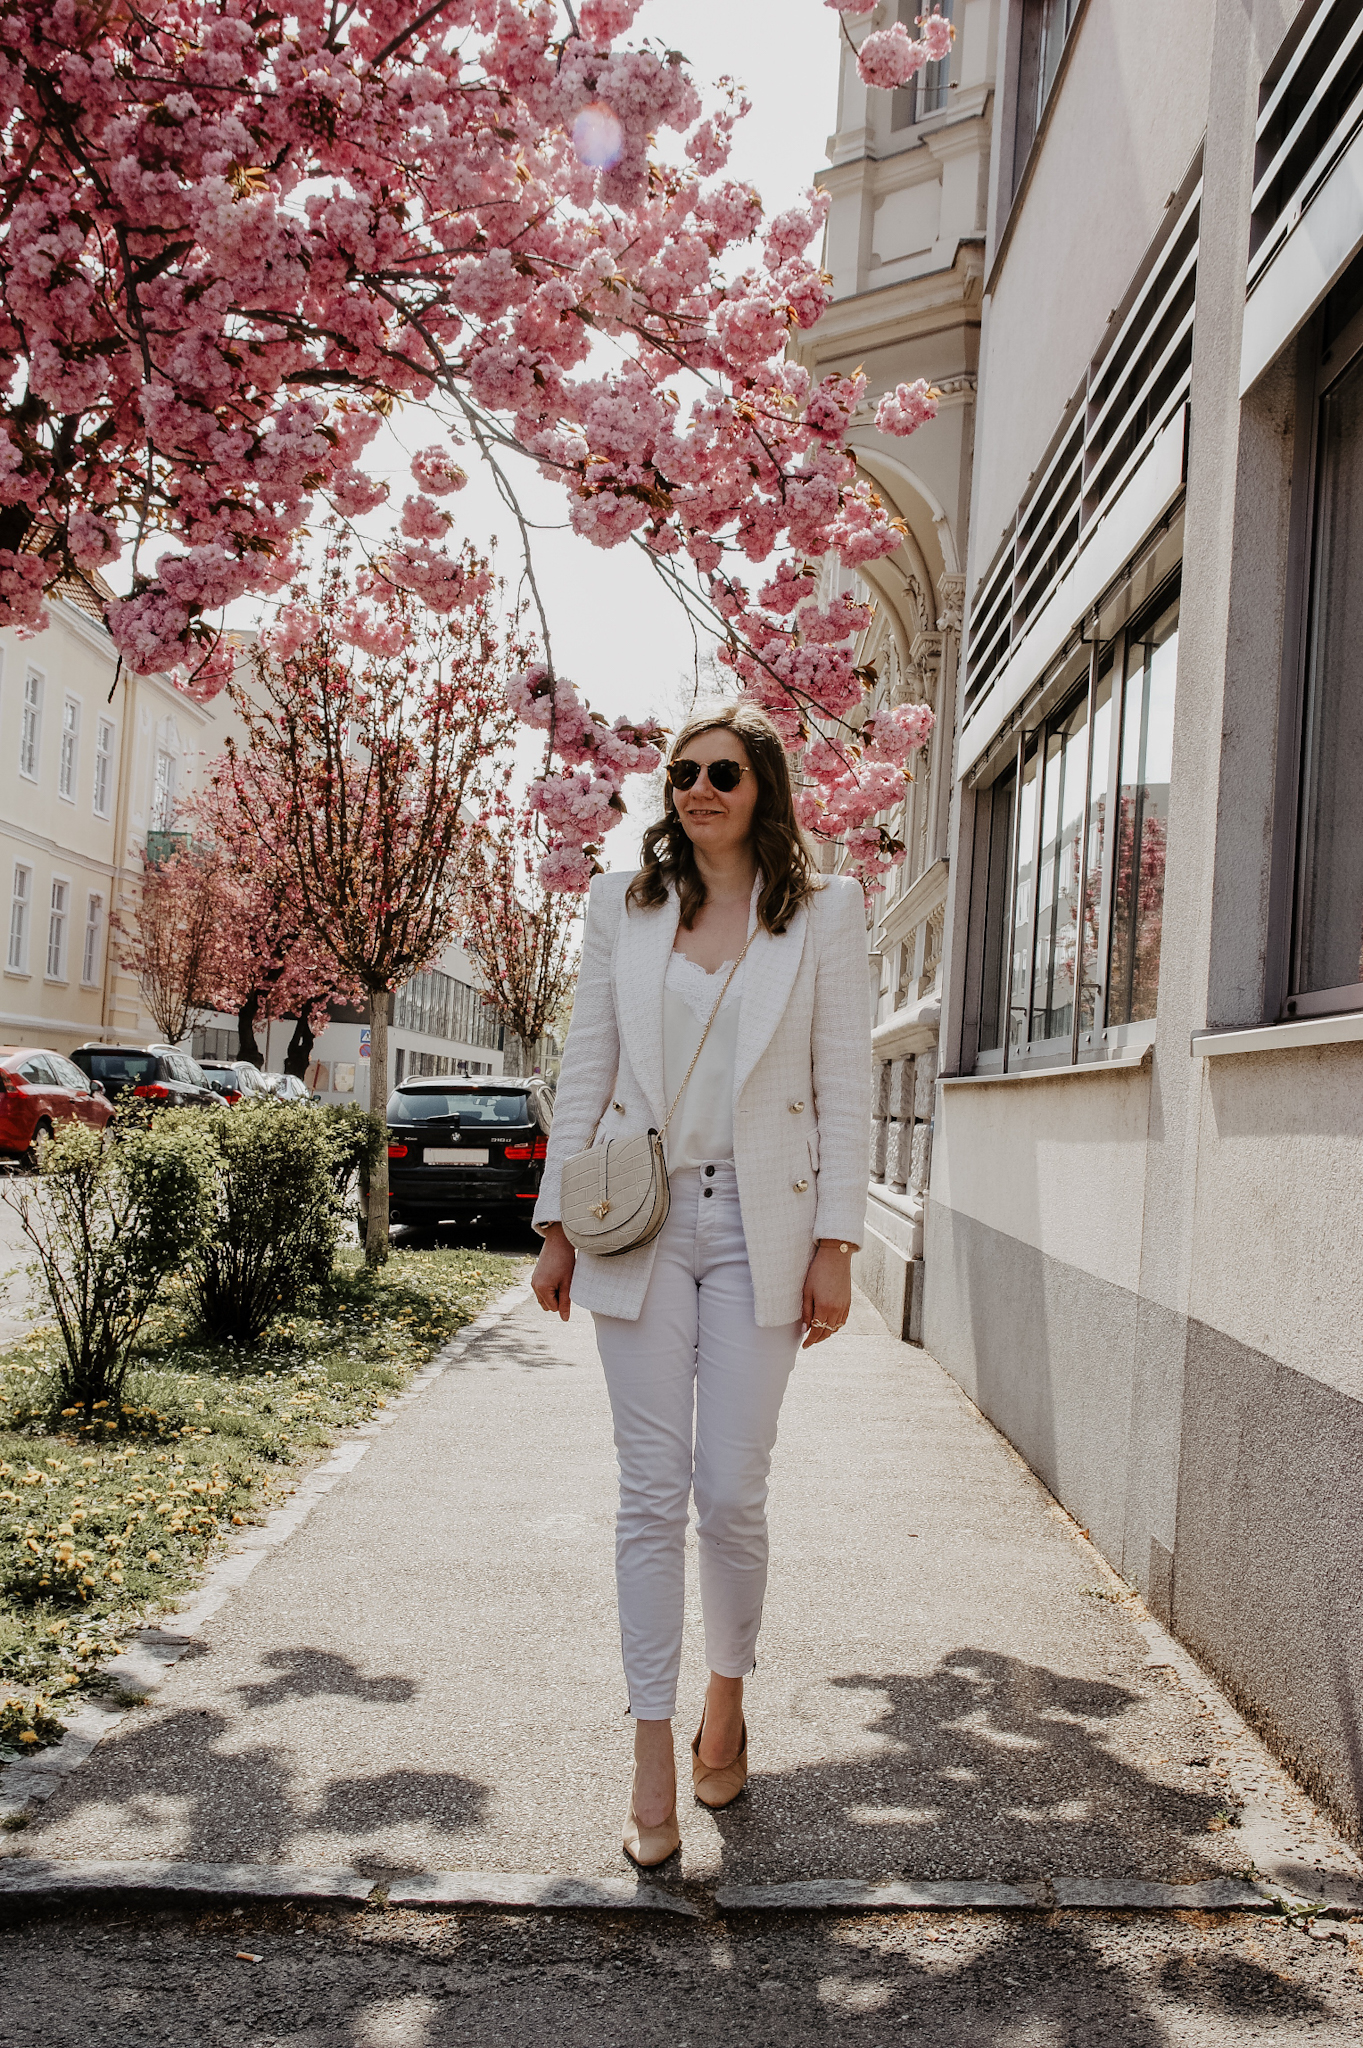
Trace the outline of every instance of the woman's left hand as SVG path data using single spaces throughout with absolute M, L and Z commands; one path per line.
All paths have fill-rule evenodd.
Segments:
M 802 1319 L 807 1333 L 801 1348 L 808 1348 L 823 1341 L 842 1327 L 849 1315 L 851 1303 L 851 1245 L 844 1247 L 839 1241 L 825 1240 L 818 1244 L 806 1275 L 803 1292 Z

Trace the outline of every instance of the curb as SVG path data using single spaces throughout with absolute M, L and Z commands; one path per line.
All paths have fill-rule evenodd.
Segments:
M 223 1865 L 160 1861 L 58 1863 L 39 1859 L 0 1859 L 0 1901 L 24 1901 L 35 1905 L 84 1898 L 134 1898 L 149 1895 L 198 1900 L 317 1901 L 412 1907 L 486 1906 L 504 1908 L 657 1911 L 700 1918 L 699 1906 L 639 1880 L 516 1873 L 430 1872 L 386 1882 L 345 1867 Z
M 459 1368 L 470 1345 L 509 1318 L 529 1296 L 528 1282 L 517 1282 L 497 1296 L 415 1375 L 408 1387 L 390 1400 L 381 1417 L 341 1433 L 329 1457 L 298 1481 L 290 1498 L 258 1524 L 233 1535 L 227 1554 L 209 1566 L 199 1587 L 158 1623 L 134 1631 L 128 1650 L 102 1667 L 101 1679 L 112 1686 L 114 1698 L 89 1700 L 69 1717 L 62 1740 L 33 1756 L 0 1768 L 0 1824 L 15 1822 L 52 1796 L 67 1773 L 79 1768 L 102 1740 L 117 1728 L 132 1705 L 140 1703 L 163 1683 L 169 1671 L 191 1647 L 205 1623 L 247 1579 L 265 1556 L 299 1530 L 319 1501 L 365 1457 L 371 1442 L 447 1370 Z M 147 1866 L 151 1868 L 209 1868 L 209 1866 Z M 0 1872 L 7 1866 L 0 1851 Z
M 152 1896 L 194 1901 L 327 1902 L 409 1909 L 475 1907 L 523 1910 L 648 1911 L 702 1919 L 704 1906 L 639 1878 L 435 1870 L 384 1881 L 350 1868 L 153 1861 L 55 1861 L 38 1858 L 0 1858 L 0 1901 L 37 1906 L 90 1899 L 127 1901 Z M 1231 1879 L 1177 1884 L 1127 1879 L 1053 1879 L 1011 1883 L 946 1881 L 870 1883 L 835 1879 L 765 1885 L 720 1886 L 709 1902 L 720 1913 L 791 1913 L 1078 1911 L 1091 1913 L 1284 1912 L 1298 1918 L 1342 1916 L 1352 1909 L 1285 1899 L 1266 1885 Z

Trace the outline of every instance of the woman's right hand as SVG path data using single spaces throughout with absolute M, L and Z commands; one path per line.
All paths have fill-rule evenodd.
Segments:
M 546 1226 L 544 1244 L 531 1279 L 531 1289 L 543 1310 L 550 1312 L 556 1310 L 565 1322 L 569 1319 L 571 1307 L 570 1289 L 576 1254 L 560 1223 L 554 1222 Z

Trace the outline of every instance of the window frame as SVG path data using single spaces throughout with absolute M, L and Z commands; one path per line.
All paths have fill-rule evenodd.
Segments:
M 1292 481 L 1278 741 L 1278 781 L 1275 796 L 1269 931 L 1263 1006 L 1264 1022 L 1281 1022 L 1363 1011 L 1363 981 L 1325 990 L 1305 990 L 1299 986 L 1305 934 L 1306 838 L 1310 823 L 1307 789 L 1311 705 L 1316 551 L 1322 481 L 1320 426 L 1324 402 L 1331 390 L 1357 366 L 1363 351 L 1363 306 L 1353 315 L 1327 349 L 1325 345 L 1327 300 L 1302 332 L 1297 363 L 1296 430 Z
M 1020 0 L 1014 59 L 1010 206 L 1019 197 L 1027 169 L 1044 134 L 1048 113 L 1062 81 L 1072 40 L 1085 10 L 1086 0 Z M 1042 69 L 1038 20 L 1049 3 L 1062 6 L 1069 15 L 1062 32 L 1059 52 L 1045 97 L 1038 98 Z M 1024 138 L 1024 107 L 1028 108 L 1029 131 Z
M 87 891 L 86 915 L 83 934 L 81 986 L 87 988 L 99 987 L 103 948 L 104 910 L 105 906 L 103 892 Z
M 92 815 L 102 820 L 108 820 L 112 814 L 112 802 L 115 779 L 116 724 L 113 719 L 101 716 L 97 721 L 92 788 Z M 101 805 L 101 769 L 105 770 L 105 783 Z
M 50 879 L 49 894 L 49 914 L 45 956 L 44 981 L 65 986 L 68 979 L 70 922 L 72 882 L 70 877 L 54 873 Z M 56 964 L 54 968 L 54 934 L 56 945 Z M 60 904 L 57 899 L 59 891 L 63 892 Z
M 31 664 L 26 667 L 21 699 L 21 725 L 19 759 L 19 774 L 23 779 L 36 783 L 40 780 L 42 727 L 46 676 L 44 671 Z M 30 685 L 37 685 L 35 696 L 30 700 Z
M 31 921 L 34 869 L 31 864 L 16 860 L 12 867 L 10 914 L 7 943 L 7 963 L 6 972 L 27 977 L 30 971 Z M 19 888 L 20 875 L 25 877 L 26 886 L 22 893 Z M 16 932 L 16 910 L 19 914 Z
M 178 759 L 171 749 L 158 743 L 155 749 L 152 766 L 151 821 L 149 828 L 152 832 L 168 833 L 173 830 L 177 807 L 178 785 Z M 162 773 L 163 763 L 166 771 L 163 780 Z
M 904 86 L 893 88 L 890 94 L 890 131 L 892 138 L 906 134 L 937 115 L 946 113 L 950 106 L 951 71 L 956 45 L 954 41 L 945 57 L 927 65 Z M 912 36 L 920 9 L 921 0 L 900 0 L 895 18 Z M 922 12 L 929 12 L 935 4 L 948 21 L 953 21 L 957 0 L 929 0 Z M 924 108 L 923 101 L 928 92 L 937 97 L 937 104 Z
M 1130 670 L 1130 655 L 1172 608 L 1181 607 L 1181 563 L 1106 641 L 1090 640 L 1087 676 L 1073 675 L 1042 716 L 1029 723 L 1025 711 L 1018 719 L 1013 745 L 998 755 L 994 774 L 977 785 L 969 918 L 967 1021 L 973 1074 L 992 1075 L 1038 1071 L 1064 1072 L 1081 1065 L 1101 1064 L 1117 1055 L 1154 1043 L 1157 1017 L 1110 1025 L 1113 925 L 1122 749 L 1127 692 L 1144 668 Z M 1044 825 L 1046 752 L 1049 740 L 1067 726 L 1081 702 L 1086 716 L 1086 775 L 1079 845 L 1089 846 L 1096 798 L 1104 799 L 1108 824 L 1101 856 L 1094 977 L 1091 984 L 1084 973 L 1083 924 L 1089 908 L 1089 867 L 1082 861 L 1076 905 L 1076 971 L 1069 1033 L 1039 1041 L 1025 1035 L 1014 1049 L 1012 1022 L 1020 1012 L 1030 1033 L 1036 995 L 1039 869 Z M 1016 976 L 1016 905 L 1023 850 L 1019 843 L 1026 769 L 1035 760 L 1037 769 L 1029 849 L 1032 901 L 1021 984 Z M 994 868 L 995 786 L 1010 775 L 1013 779 L 1009 808 L 1003 927 L 995 931 L 988 885 Z M 1101 684 L 1110 677 L 1110 711 L 1104 784 L 1096 786 L 1095 729 Z M 992 955 L 999 973 L 997 1046 L 981 1049 L 985 1012 L 991 1000 L 986 969 Z M 1093 1020 L 1084 1022 L 1084 995 L 1092 990 Z
M 58 794 L 60 799 L 72 804 L 76 802 L 76 788 L 78 777 L 82 703 L 78 696 L 69 691 L 63 694 L 58 769 Z

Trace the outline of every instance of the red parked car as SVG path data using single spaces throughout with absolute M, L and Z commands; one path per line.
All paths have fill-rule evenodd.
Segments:
M 56 1124 L 74 1117 L 102 1131 L 115 1113 L 100 1082 L 91 1080 L 70 1060 L 54 1052 L 23 1047 L 0 1047 L 0 1156 L 18 1157 L 26 1167 L 35 1170 L 43 1141 L 53 1136 Z

